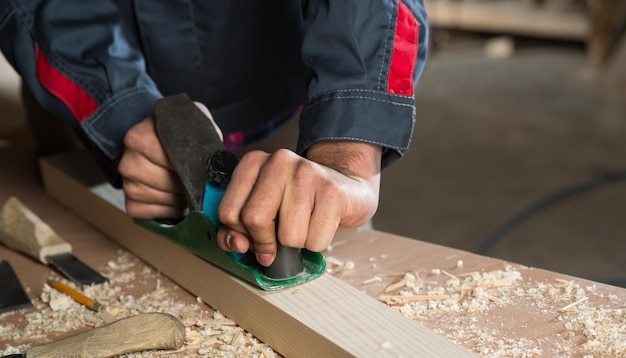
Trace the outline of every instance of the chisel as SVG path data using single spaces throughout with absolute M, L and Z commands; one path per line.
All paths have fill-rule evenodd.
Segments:
M 185 338 L 185 328 L 179 320 L 169 314 L 161 313 L 144 313 L 119 320 L 61 340 L 40 346 L 30 348 L 23 353 L 4 356 L 3 358 L 25 357 L 25 358 L 48 357 L 110 357 L 128 353 L 148 350 L 165 349 L 169 350 L 182 348 Z
M 0 314 L 6 312 L 33 307 L 31 301 L 26 293 L 12 267 L 8 261 L 0 260 Z
M 50 227 L 15 197 L 10 197 L 0 211 L 0 241 L 8 247 L 22 252 L 36 259 L 45 264 L 51 264 L 69 279 L 80 285 L 100 284 L 107 281 L 107 279 L 86 265 L 71 254 L 71 245 L 54 232 Z

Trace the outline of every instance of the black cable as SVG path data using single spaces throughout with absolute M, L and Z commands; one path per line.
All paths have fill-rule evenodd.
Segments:
M 607 280 L 603 281 L 603 283 L 619 287 L 626 288 L 626 278 L 623 278 L 619 279 L 615 279 Z
M 520 212 L 496 230 L 474 250 L 475 253 L 484 255 L 498 243 L 507 233 L 533 215 L 543 209 L 563 200 L 573 196 L 617 181 L 626 179 L 626 169 L 620 171 L 612 172 L 601 176 L 564 189 L 548 196 L 532 204 Z M 626 279 L 616 279 L 605 282 L 613 285 L 626 287 Z

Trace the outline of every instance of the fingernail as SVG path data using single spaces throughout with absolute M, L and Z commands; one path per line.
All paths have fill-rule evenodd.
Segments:
M 232 251 L 234 250 L 232 246 L 234 236 L 233 235 L 229 233 L 226 238 L 226 243 L 228 248 Z
M 260 253 L 262 254 L 256 254 L 256 257 L 259 264 L 266 267 L 270 266 L 273 262 L 274 260 L 274 256 L 270 254 L 266 254 Z

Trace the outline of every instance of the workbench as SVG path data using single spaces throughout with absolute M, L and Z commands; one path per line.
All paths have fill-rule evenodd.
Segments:
M 338 231 L 330 249 L 324 253 L 328 262 L 328 275 L 332 275 L 367 295 L 377 299 L 390 310 L 395 310 L 475 353 L 485 356 L 616 356 L 626 354 L 626 290 L 621 288 L 495 259 L 373 230 L 346 230 Z M 264 356 L 272 356 L 274 351 L 246 334 L 231 321 L 149 265 L 124 249 L 46 193 L 41 183 L 38 160 L 28 149 L 0 148 L 0 203 L 4 203 L 10 196 L 16 196 L 73 246 L 74 254 L 90 266 L 115 279 L 107 284 L 111 297 L 99 297 L 106 305 L 114 302 L 121 315 L 150 311 L 175 312 L 187 327 L 188 344 L 176 353 L 182 356 L 201 354 L 220 356 L 219 349 L 234 351 L 232 346 L 245 340 L 247 348 L 255 348 Z M 79 310 L 78 324 L 70 329 L 36 330 L 42 321 L 68 321 L 62 310 L 53 311 L 45 300 L 47 290 L 43 287 L 49 278 L 61 278 L 55 271 L 23 255 L 0 246 L 0 259 L 10 262 L 34 304 L 34 308 L 0 315 L 0 353 L 15 353 L 8 346 L 24 349 L 25 345 L 37 345 L 101 325 L 94 313 Z M 221 331 L 207 337 L 207 327 L 215 327 L 217 321 Z M 22 332 L 28 328 L 38 333 L 27 337 Z M 398 282 L 396 291 L 388 289 Z

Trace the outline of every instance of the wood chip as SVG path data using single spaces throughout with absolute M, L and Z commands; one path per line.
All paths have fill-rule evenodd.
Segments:
M 353 270 L 355 267 L 355 263 L 352 261 L 347 261 L 343 267 L 344 270 Z
M 588 297 L 584 297 L 580 299 L 565 306 L 560 309 L 560 311 L 566 311 L 571 308 L 576 306 L 583 302 L 587 301 L 588 299 Z
M 396 282 L 386 287 L 384 291 L 386 293 L 394 292 L 402 289 L 408 286 L 406 285 L 410 283 L 416 281 L 416 276 L 415 276 L 408 272 L 406 272 L 399 281 Z
M 344 265 L 344 261 L 342 261 L 332 256 L 328 256 L 327 255 L 326 260 L 327 265 L 332 266 L 342 266 Z
M 378 276 L 376 276 L 374 277 L 369 279 L 362 282 L 361 284 L 363 285 L 367 285 L 375 283 L 379 283 L 382 282 L 382 278 Z
M 379 300 L 389 304 L 399 303 L 416 302 L 420 301 L 443 300 L 449 299 L 450 297 L 449 295 L 431 294 L 426 294 L 424 295 L 383 295 L 378 298 Z

